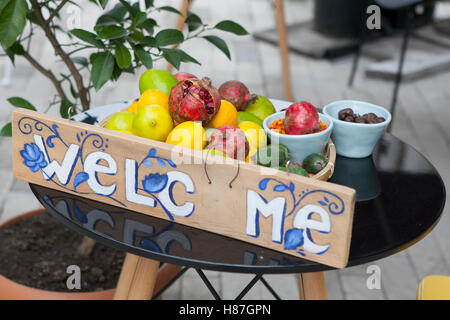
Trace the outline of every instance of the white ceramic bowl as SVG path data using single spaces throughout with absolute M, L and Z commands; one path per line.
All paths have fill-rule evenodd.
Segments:
M 332 118 L 334 124 L 334 128 L 331 137 L 336 147 L 336 154 L 351 158 L 364 158 L 371 155 L 374 148 L 390 123 L 392 118 L 390 113 L 383 107 L 365 102 L 350 100 L 344 100 L 331 103 L 323 108 L 323 113 Z M 363 115 L 367 113 L 374 113 L 379 117 L 383 117 L 386 121 L 375 124 L 366 124 L 347 122 L 338 119 L 338 114 L 342 109 L 351 108 L 355 114 Z
M 302 164 L 303 160 L 309 155 L 315 153 L 322 153 L 330 138 L 333 127 L 333 120 L 329 116 L 319 113 L 319 120 L 327 124 L 327 129 L 318 133 L 303 135 L 290 135 L 277 133 L 269 129 L 269 127 L 275 120 L 279 120 L 285 117 L 285 110 L 271 115 L 263 120 L 263 127 L 266 133 L 270 138 L 272 144 L 281 144 L 287 147 L 290 153 L 290 160 L 295 163 Z

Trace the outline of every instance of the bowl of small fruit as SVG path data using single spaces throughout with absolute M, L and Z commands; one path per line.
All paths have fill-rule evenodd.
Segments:
M 305 158 L 312 154 L 322 154 L 330 139 L 331 133 L 333 129 L 333 120 L 328 116 L 323 114 L 319 114 L 314 106 L 305 101 L 291 104 L 287 110 L 276 113 L 266 118 L 263 123 L 263 126 L 273 145 L 274 144 L 280 144 L 285 146 L 291 151 L 290 159 L 292 163 L 302 164 Z
M 350 158 L 364 158 L 370 156 L 383 133 L 384 133 L 392 119 L 391 114 L 384 108 L 380 106 L 365 102 L 352 100 L 344 100 L 334 102 L 324 107 L 323 112 L 333 119 L 334 126 L 332 138 L 336 146 L 336 151 L 338 155 Z

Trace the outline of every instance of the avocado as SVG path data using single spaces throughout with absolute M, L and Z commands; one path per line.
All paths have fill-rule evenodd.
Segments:
M 328 161 L 323 155 L 315 153 L 310 155 L 304 159 L 302 166 L 307 172 L 312 174 L 316 174 L 322 170 L 324 169 L 328 162 Z
M 307 177 L 309 177 L 309 175 L 307 171 L 304 168 L 296 166 L 290 165 L 289 168 L 289 172 L 292 173 Z M 282 171 L 287 172 L 287 171 L 286 167 L 279 167 L 278 169 Z
M 289 150 L 283 145 L 277 145 L 273 144 L 259 149 L 256 155 L 256 159 L 258 164 L 263 166 L 270 167 L 284 167 L 289 159 Z

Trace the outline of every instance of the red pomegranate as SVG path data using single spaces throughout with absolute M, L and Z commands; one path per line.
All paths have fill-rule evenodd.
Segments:
M 247 105 L 256 101 L 258 97 L 256 94 L 250 94 L 249 90 L 241 81 L 232 80 L 224 83 L 219 87 L 219 91 L 221 98 L 228 101 L 234 105 L 238 111 L 243 111 Z
M 217 89 L 211 84 L 211 80 L 206 77 L 201 80 L 192 78 L 181 81 L 171 89 L 168 103 L 169 111 L 172 117 L 176 122 L 181 123 L 187 121 L 201 121 L 204 125 L 212 119 L 220 108 L 221 100 Z
M 212 149 L 220 151 L 224 153 L 231 158 L 232 158 L 244 161 L 249 153 L 249 144 L 245 135 L 244 131 L 237 127 L 233 126 L 222 126 L 214 131 L 210 138 L 209 142 L 206 149 Z
M 319 116 L 317 111 L 315 107 L 309 103 L 303 101 L 291 105 L 287 110 L 285 116 L 284 125 L 286 134 L 293 135 L 303 135 L 313 133 L 314 130 L 319 130 L 321 127 L 319 123 Z
M 197 77 L 196 76 L 189 73 L 181 72 L 179 72 L 174 75 L 177 80 L 180 81 L 188 79 L 197 79 Z

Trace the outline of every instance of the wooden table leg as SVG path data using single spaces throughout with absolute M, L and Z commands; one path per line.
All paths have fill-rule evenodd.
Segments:
M 158 261 L 148 259 L 127 253 L 122 269 L 114 297 L 114 300 L 149 300 L 151 299 L 157 276 L 160 262 Z
M 326 285 L 324 276 L 324 272 L 318 272 L 314 273 L 306 273 L 297 275 L 300 297 L 303 300 L 327 300 L 327 296 Z
M 180 10 L 179 10 L 182 14 L 183 15 L 179 15 L 176 25 L 175 29 L 181 31 L 183 30 L 186 18 L 187 18 L 187 13 L 191 4 L 193 0 L 182 0 L 182 4 Z M 170 73 L 173 68 L 173 67 L 169 62 L 166 69 Z M 175 45 L 171 47 L 176 49 L 177 45 Z
M 283 79 L 284 83 L 285 91 L 285 96 L 287 101 L 293 101 L 292 88 L 290 72 L 289 61 L 289 52 L 288 45 L 287 32 L 285 20 L 284 15 L 283 0 L 275 0 L 275 14 L 279 44 L 282 66 Z

